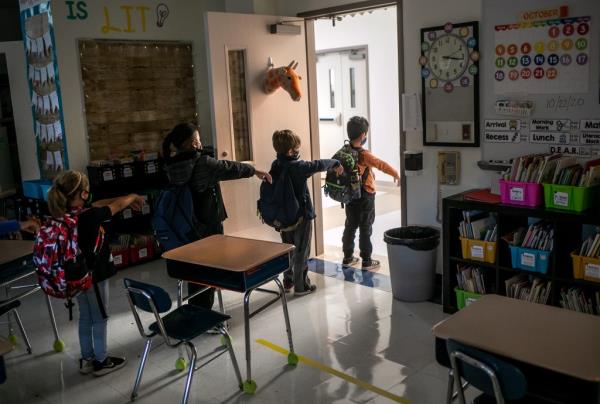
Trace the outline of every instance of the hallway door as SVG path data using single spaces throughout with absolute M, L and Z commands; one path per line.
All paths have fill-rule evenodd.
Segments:
M 357 115 L 369 118 L 368 94 L 367 51 L 363 48 L 347 50 L 326 52 L 317 54 L 317 82 L 320 152 L 322 158 L 330 158 L 344 143 L 347 138 L 346 129 L 346 123 L 350 117 Z
M 210 93 L 214 132 L 213 137 L 217 158 L 249 162 L 257 168 L 268 171 L 275 156 L 272 144 L 272 135 L 275 130 L 290 129 L 302 138 L 301 154 L 304 159 L 311 159 L 309 112 L 306 73 L 306 50 L 304 24 L 299 24 L 300 34 L 270 34 L 269 26 L 283 21 L 285 17 L 243 14 L 208 12 L 206 16 L 206 30 Z M 259 239 L 279 239 L 279 234 L 261 222 L 257 216 L 256 202 L 259 196 L 260 181 L 256 177 L 248 179 L 222 182 L 223 195 L 229 218 L 225 222 L 225 233 Z M 286 66 L 294 59 L 298 64 L 296 71 L 303 79 L 301 83 L 302 98 L 295 102 L 287 92 L 280 88 L 271 94 L 265 94 L 262 84 L 270 56 L 276 67 Z

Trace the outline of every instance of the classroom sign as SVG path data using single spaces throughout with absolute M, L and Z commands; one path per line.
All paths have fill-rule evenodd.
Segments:
M 523 21 L 495 26 L 495 34 L 494 68 L 490 74 L 494 74 L 496 94 L 517 93 L 525 92 L 538 94 L 585 93 L 589 92 L 590 60 L 590 51 L 592 47 L 591 26 L 591 16 L 560 18 L 538 21 Z
M 566 129 L 570 129 L 571 125 L 571 121 L 564 119 L 532 119 L 530 122 L 530 131 L 562 131 Z
M 494 143 L 520 143 L 521 139 L 521 133 L 519 130 L 521 126 L 521 121 L 517 119 L 491 119 L 485 120 L 484 129 L 484 141 Z
M 571 143 L 571 134 L 567 132 L 554 132 L 530 131 L 530 143 L 545 144 L 560 144 L 567 145 Z

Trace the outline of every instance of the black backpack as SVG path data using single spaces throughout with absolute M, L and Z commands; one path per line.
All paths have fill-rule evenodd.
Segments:
M 361 198 L 362 192 L 362 185 L 368 176 L 369 170 L 367 166 L 362 176 L 359 174 L 358 161 L 361 150 L 353 149 L 347 141 L 343 147 L 336 152 L 332 158 L 339 161 L 342 165 L 344 169 L 343 175 L 337 176 L 335 170 L 331 169 L 327 171 L 324 189 L 325 195 L 342 204 L 347 204 L 354 200 Z
M 282 164 L 282 168 L 278 177 L 273 179 L 273 183 L 263 182 L 260 187 L 260 197 L 257 202 L 257 208 L 259 216 L 263 222 L 279 231 L 292 227 L 298 223 L 301 215 L 300 208 L 300 204 L 294 190 L 293 184 L 288 172 L 289 164 Z

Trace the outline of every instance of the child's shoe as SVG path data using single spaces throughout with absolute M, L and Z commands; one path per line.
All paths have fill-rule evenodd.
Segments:
M 305 285 L 305 286 L 304 290 L 300 291 L 295 290 L 294 292 L 294 296 L 298 297 L 307 295 L 315 291 L 316 291 L 317 287 L 316 285 L 310 284 L 309 285 Z
M 343 265 L 351 266 L 357 263 L 358 263 L 359 259 L 356 257 L 352 256 L 350 257 L 345 257 L 342 262 Z
M 380 267 L 380 261 L 372 259 L 368 259 L 370 260 L 363 260 L 362 263 L 362 270 L 372 270 Z
M 79 360 L 79 372 L 82 374 L 89 374 L 93 372 L 94 370 L 94 360 L 92 359 L 88 360 L 81 358 Z
M 112 372 L 123 367 L 126 362 L 126 358 L 114 357 L 109 356 L 102 362 L 94 360 L 94 370 L 93 372 L 94 376 L 102 376 Z
M 284 278 L 283 285 L 286 293 L 290 293 L 294 287 L 294 283 L 292 281 L 285 279 Z

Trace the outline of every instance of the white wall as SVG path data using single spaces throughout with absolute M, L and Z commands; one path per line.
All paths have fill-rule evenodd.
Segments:
M 13 41 L 9 42 L 0 42 L 0 54 L 5 54 L 6 58 L 14 120 L 22 180 L 38 179 L 40 174 L 36 156 L 37 151 L 36 147 L 31 106 L 31 101 L 26 74 L 27 74 L 24 46 L 22 41 Z
M 77 40 L 91 38 L 137 40 L 167 40 L 192 42 L 195 77 L 196 100 L 202 136 L 205 143 L 213 143 L 210 139 L 211 128 L 204 33 L 204 12 L 210 10 L 223 11 L 224 2 L 216 0 L 144 0 L 133 4 L 137 6 L 144 6 L 149 8 L 145 13 L 146 25 L 143 33 L 140 11 L 131 10 L 131 28 L 136 32 L 124 32 L 127 27 L 127 17 L 121 6 L 129 3 L 117 0 L 96 0 L 87 2 L 88 19 L 68 19 L 68 9 L 65 2 L 60 1 L 52 2 L 55 27 L 56 46 L 61 86 L 65 127 L 70 166 L 74 169 L 84 169 L 88 162 L 88 150 L 83 96 L 82 91 Z M 162 28 L 156 26 L 156 7 L 160 2 L 169 6 L 169 14 Z M 103 33 L 102 28 L 105 22 L 104 7 L 108 10 L 111 25 L 123 31 Z
M 337 21 L 334 28 L 330 20 L 316 20 L 315 25 L 315 47 L 317 52 L 324 50 L 355 46 L 368 46 L 369 99 L 371 150 L 376 156 L 389 163 L 399 171 L 400 166 L 399 151 L 399 137 L 400 131 L 399 120 L 398 79 L 397 28 L 396 8 L 392 7 L 385 10 L 376 10 L 372 13 L 367 13 L 353 17 L 347 16 L 341 21 Z M 377 180 L 393 181 L 392 177 L 377 171 Z

